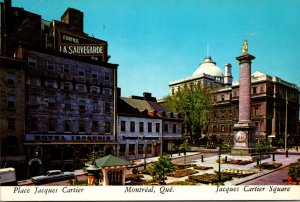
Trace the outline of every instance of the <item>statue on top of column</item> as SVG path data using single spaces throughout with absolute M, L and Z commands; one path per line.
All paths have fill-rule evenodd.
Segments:
M 242 45 L 242 54 L 247 54 L 248 50 L 248 41 L 246 40 L 245 39 Z

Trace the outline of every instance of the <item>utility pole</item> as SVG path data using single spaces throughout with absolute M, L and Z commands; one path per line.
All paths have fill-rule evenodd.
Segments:
M 288 107 L 287 93 L 287 89 L 286 91 L 286 107 L 285 122 L 285 147 L 286 157 L 288 157 L 288 153 L 287 142 L 287 123 L 288 125 L 287 119 L 288 111 L 287 113 Z

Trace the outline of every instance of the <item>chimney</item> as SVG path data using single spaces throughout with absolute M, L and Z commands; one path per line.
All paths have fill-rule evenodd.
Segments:
M 146 92 L 143 93 L 144 100 L 150 101 L 148 100 L 150 100 L 152 96 L 151 95 L 153 94 Z
M 227 85 L 232 85 L 232 76 L 231 69 L 232 65 L 229 63 L 227 64 L 225 64 L 225 69 L 224 84 Z
M 76 9 L 70 8 L 68 8 L 62 16 L 60 21 L 70 25 L 75 30 L 79 32 L 83 33 L 83 12 L 80 11 Z

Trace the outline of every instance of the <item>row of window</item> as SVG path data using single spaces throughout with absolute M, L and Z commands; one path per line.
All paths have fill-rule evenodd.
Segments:
M 129 131 L 132 132 L 136 132 L 136 126 L 135 121 L 130 121 L 129 126 L 130 127 Z M 126 126 L 126 121 L 121 121 L 121 123 L 120 128 L 122 132 L 128 131 L 127 130 Z M 147 124 L 147 131 L 148 133 L 152 133 L 153 129 L 153 123 L 149 122 Z M 138 132 L 144 132 L 144 122 L 139 122 L 139 128 Z M 160 123 L 155 123 L 155 131 L 156 133 L 160 133 Z M 169 131 L 169 124 L 165 123 L 164 126 L 163 131 L 166 133 L 170 132 Z M 172 127 L 172 131 L 173 133 L 177 133 L 177 124 L 173 124 Z
M 138 144 L 136 147 L 136 144 L 129 144 L 128 147 L 129 155 L 136 155 L 136 150 L 137 148 L 137 153 L 139 154 L 143 154 L 145 151 L 147 154 L 151 154 L 152 152 L 152 144 L 147 144 L 146 146 L 143 144 Z M 122 156 L 126 154 L 126 144 L 120 144 L 119 147 L 120 145 L 119 151 L 119 155 L 121 155 Z
M 93 94 L 101 94 L 105 96 L 112 96 L 112 89 L 110 88 L 105 88 L 94 86 L 89 87 L 89 90 L 88 87 L 86 85 L 82 84 L 76 84 L 74 85 L 70 82 L 62 82 L 61 85 L 60 89 L 62 90 L 69 91 L 69 92 L 74 91 L 82 93 L 87 93 L 88 91 Z M 45 81 L 44 85 L 46 88 L 57 89 L 59 88 L 58 84 L 56 81 L 52 80 L 48 80 L 46 81 Z M 41 86 L 41 81 L 38 79 L 29 79 L 27 83 L 32 86 L 38 87 Z
M 16 99 L 15 95 L 7 95 L 7 104 L 8 110 L 15 110 L 15 107 Z M 48 103 L 47 105 L 48 109 L 56 109 L 57 102 L 55 98 L 56 97 L 48 97 Z M 77 105 L 78 103 L 78 108 L 80 112 L 86 112 L 86 102 L 87 101 L 79 99 Z M 37 99 L 37 96 L 30 96 L 29 99 L 29 103 L 28 101 L 29 107 L 31 107 L 36 105 L 40 105 Z M 94 100 L 93 102 L 92 100 L 92 106 L 93 104 L 92 110 L 97 112 L 101 111 L 99 105 L 98 101 Z M 71 99 L 65 99 L 64 108 L 66 110 L 71 110 L 72 106 L 71 101 Z M 107 102 L 105 102 L 104 105 L 104 113 L 110 113 L 111 111 L 111 104 Z
M 101 130 L 100 126 L 98 121 L 92 121 L 92 125 L 91 127 L 87 127 L 84 120 L 80 120 L 75 122 L 70 120 L 65 120 L 64 123 L 64 132 L 89 132 L 87 131 L 91 130 L 91 132 L 99 133 Z M 56 132 L 58 127 L 58 125 L 56 119 L 48 119 L 48 132 Z M 40 131 L 38 123 L 39 123 L 37 118 L 31 118 L 30 121 L 30 130 L 35 132 Z M 105 122 L 104 127 L 104 132 L 107 133 L 111 133 L 111 122 Z M 76 125 L 77 123 L 78 125 L 77 131 L 72 130 L 72 125 Z
M 72 73 L 71 72 L 70 65 L 61 63 L 57 63 L 52 61 L 47 61 L 47 69 L 50 71 L 61 71 L 66 74 Z M 82 67 L 76 67 L 72 69 L 74 70 L 75 68 L 78 75 L 78 76 L 85 77 L 86 75 L 86 68 Z M 28 58 L 28 66 L 34 68 L 38 67 L 37 66 L 37 58 L 29 57 Z M 91 72 L 91 80 L 100 78 L 101 72 L 95 69 L 92 69 Z M 104 72 L 104 78 L 107 82 L 108 81 L 110 80 L 110 76 L 109 72 Z

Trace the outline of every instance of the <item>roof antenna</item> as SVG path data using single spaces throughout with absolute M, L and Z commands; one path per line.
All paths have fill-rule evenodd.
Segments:
M 207 59 L 209 56 L 209 42 L 207 42 Z

